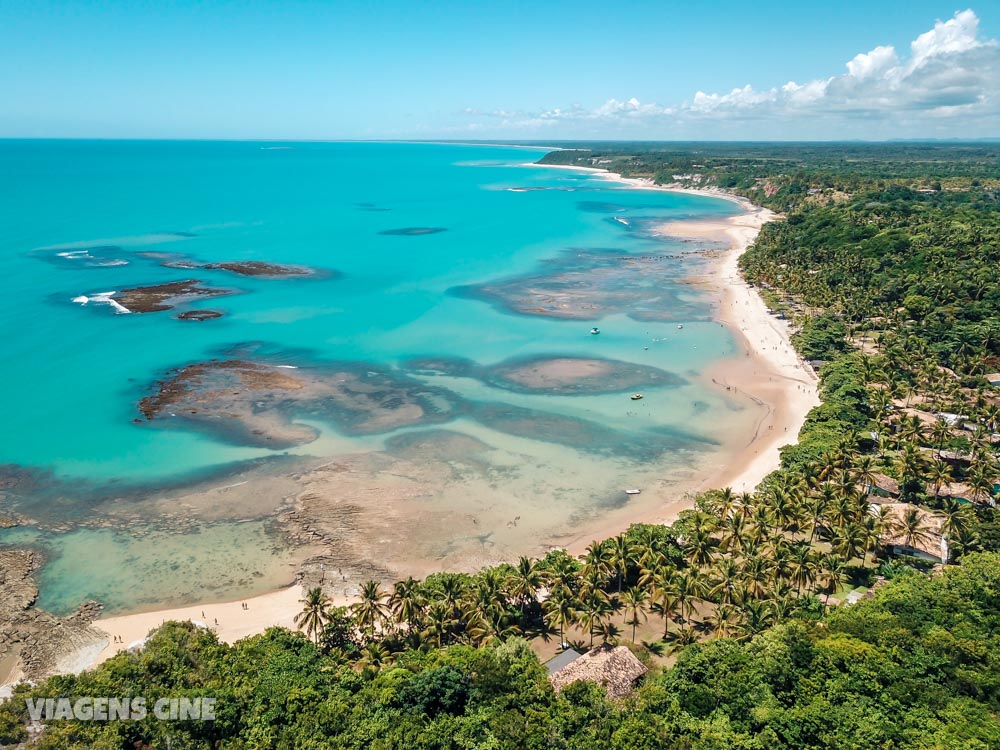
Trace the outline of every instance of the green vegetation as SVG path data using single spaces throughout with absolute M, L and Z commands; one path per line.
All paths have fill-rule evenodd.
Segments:
M 478 648 L 458 645 L 443 649 L 404 650 L 382 665 L 347 660 L 340 650 L 320 651 L 304 636 L 275 628 L 231 647 L 217 642 L 213 634 L 186 624 L 168 624 L 155 633 L 141 654 L 121 654 L 90 674 L 50 680 L 0 707 L 0 739 L 9 742 L 23 739 L 24 696 L 69 695 L 217 696 L 216 722 L 52 723 L 35 747 L 56 750 L 168 747 L 178 750 L 217 748 L 377 749 L 462 748 L 570 748 L 578 750 L 656 748 L 772 750 L 814 748 L 869 750 L 873 748 L 944 748 L 986 750 L 1000 744 L 1000 648 L 1000 554 L 973 554 L 941 575 L 930 577 L 909 571 L 880 588 L 872 600 L 836 610 L 823 619 L 792 618 L 743 643 L 723 638 L 685 648 L 673 669 L 654 674 L 626 701 L 611 704 L 597 686 L 577 682 L 556 696 L 527 642 L 517 637 Z
M 1000 400 L 983 376 L 1000 368 L 1000 146 L 976 144 L 892 145 L 599 145 L 583 150 L 552 152 L 543 162 L 601 167 L 689 187 L 720 186 L 785 214 L 767 226 L 740 263 L 770 305 L 792 319 L 798 352 L 820 368 L 822 404 L 811 412 L 795 445 L 782 450 L 782 465 L 754 493 L 708 492 L 672 526 L 637 525 L 615 538 L 592 543 L 579 559 L 560 551 L 467 575 L 447 573 L 385 585 L 370 580 L 351 609 L 332 608 L 320 589 L 307 591 L 297 633 L 275 629 L 229 648 L 208 632 L 168 623 L 139 654 L 121 654 L 91 674 L 51 679 L 18 695 L 216 695 L 220 719 L 214 723 L 52 724 L 34 743 L 41 748 L 160 748 L 291 748 L 673 748 L 691 750 L 734 748 L 948 749 L 1000 747 L 1000 522 L 995 509 Z M 653 668 L 630 698 L 614 703 L 593 683 L 575 683 L 556 695 L 536 655 L 550 639 L 583 650 L 601 643 L 625 643 Z M 0 707 L 0 743 L 25 740 L 24 703 L 16 699 Z M 944 539 L 952 565 L 930 570 Z M 850 592 L 863 596 L 856 605 L 838 605 Z

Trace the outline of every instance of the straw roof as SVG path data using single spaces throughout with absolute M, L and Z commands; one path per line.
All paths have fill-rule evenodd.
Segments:
M 907 503 L 890 503 L 882 506 L 889 509 L 897 523 L 901 523 L 907 510 L 916 510 L 921 520 L 921 525 L 927 537 L 927 540 L 916 540 L 911 549 L 915 549 L 933 557 L 942 558 L 942 551 L 941 518 L 934 514 L 920 507 Z M 902 547 L 908 546 L 901 531 L 897 531 L 894 535 L 884 534 L 881 542 L 887 546 L 895 545 Z
M 893 478 L 881 473 L 874 473 L 872 476 L 872 485 L 876 488 L 893 495 L 898 495 L 900 491 L 898 481 Z
M 613 647 L 606 645 L 591 650 L 548 677 L 556 692 L 577 681 L 591 681 L 602 687 L 611 699 L 623 697 L 631 691 L 633 683 L 648 671 L 629 649 L 623 646 Z
M 554 674 L 564 668 L 569 664 L 582 656 L 582 654 L 572 649 L 567 649 L 544 663 L 549 675 Z
M 942 483 L 938 493 L 941 496 L 962 499 L 972 502 L 976 500 L 975 492 L 968 484 L 959 482 Z

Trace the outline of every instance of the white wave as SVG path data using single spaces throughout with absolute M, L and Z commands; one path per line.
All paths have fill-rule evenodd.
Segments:
M 129 314 L 132 312 L 112 297 L 117 291 L 110 291 L 95 294 L 91 296 L 81 295 L 73 298 L 72 301 L 85 306 L 89 303 L 102 304 L 106 304 L 110 306 L 115 310 L 116 314 Z
M 297 366 L 287 365 L 277 365 L 276 368 L 283 369 L 298 369 L 298 367 Z

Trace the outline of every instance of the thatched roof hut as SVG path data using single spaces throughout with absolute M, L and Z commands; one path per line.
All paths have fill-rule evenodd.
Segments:
M 623 697 L 631 691 L 634 683 L 648 671 L 629 649 L 623 646 L 613 647 L 605 645 L 590 651 L 549 676 L 550 681 L 556 691 L 560 691 L 568 685 L 578 681 L 591 681 L 602 687 L 611 699 Z
M 942 483 L 937 494 L 943 497 L 948 497 L 963 500 L 974 503 L 977 499 L 975 492 L 968 484 L 959 482 Z
M 940 517 L 920 507 L 906 503 L 891 503 L 882 506 L 888 509 L 897 524 L 901 524 L 907 511 L 915 511 L 919 518 L 924 535 L 922 539 L 912 540 L 912 544 L 905 539 L 905 533 L 897 526 L 893 533 L 884 534 L 881 540 L 882 544 L 896 552 L 900 552 L 935 561 L 947 562 L 950 557 L 948 544 L 941 531 L 942 522 Z
M 875 494 L 885 496 L 897 496 L 901 493 L 898 481 L 893 478 L 881 473 L 874 473 L 870 482 L 866 488 L 870 494 Z

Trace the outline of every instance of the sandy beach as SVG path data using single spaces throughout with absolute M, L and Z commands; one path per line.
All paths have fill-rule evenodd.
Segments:
M 730 327 L 741 343 L 742 355 L 718 364 L 704 376 L 735 400 L 745 400 L 758 416 L 752 433 L 713 460 L 715 464 L 701 468 L 695 480 L 678 482 L 665 478 L 660 487 L 649 487 L 652 504 L 623 522 L 623 513 L 610 514 L 606 521 L 596 517 L 586 524 L 586 533 L 562 542 L 573 553 L 581 552 L 592 539 L 615 535 L 631 522 L 669 523 L 693 504 L 694 493 L 716 487 L 730 486 L 737 491 L 749 491 L 779 465 L 779 447 L 793 441 L 808 411 L 818 403 L 816 377 L 791 348 L 787 323 L 770 314 L 761 298 L 738 274 L 738 259 L 766 222 L 775 218 L 771 212 L 753 206 L 743 199 L 713 191 L 684 190 L 696 194 L 728 199 L 740 205 L 744 212 L 722 220 L 672 222 L 659 227 L 663 235 L 682 239 L 722 241 L 726 243 L 707 277 L 691 280 L 719 295 L 718 321 Z M 141 644 L 150 630 L 169 620 L 192 621 L 214 630 L 222 641 L 231 643 L 275 625 L 294 628 L 293 618 L 301 609 L 302 586 L 294 585 L 278 591 L 239 601 L 195 605 L 99 619 L 93 625 L 108 636 L 106 642 L 76 652 L 59 664 L 61 672 L 75 672 L 96 666 L 120 651 Z M 642 180 L 629 180 L 598 170 L 609 178 L 642 189 L 672 189 L 651 185 Z M 350 603 L 343 595 L 336 603 Z
M 300 586 L 294 585 L 277 591 L 240 601 L 206 604 L 142 613 L 101 618 L 93 624 L 108 636 L 108 642 L 99 652 L 93 651 L 83 656 L 89 657 L 89 662 L 77 665 L 79 669 L 74 670 L 70 664 L 66 671 L 77 671 L 94 667 L 122 651 L 142 645 L 148 633 L 168 621 L 188 621 L 213 630 L 221 641 L 231 644 L 243 638 L 260 633 L 270 627 L 277 626 L 295 630 L 294 618 L 302 609 L 300 602 L 303 594 Z M 350 603 L 342 597 L 332 599 L 334 605 L 344 605 Z

